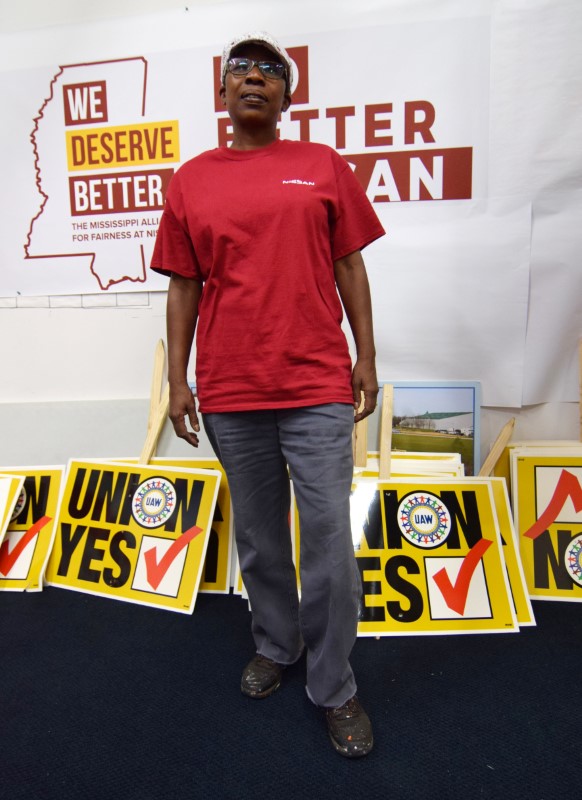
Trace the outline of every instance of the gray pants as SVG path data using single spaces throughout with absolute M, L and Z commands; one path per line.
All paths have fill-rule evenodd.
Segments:
M 350 699 L 357 689 L 348 659 L 356 636 L 361 583 L 352 545 L 349 501 L 353 470 L 352 452 L 353 408 L 345 404 L 333 404 L 291 409 L 203 414 L 206 433 L 227 475 L 233 504 L 236 539 L 241 570 L 252 612 L 252 626 L 257 652 L 285 666 L 295 662 L 307 647 L 307 694 L 318 706 L 337 707 Z M 301 603 L 298 598 L 289 527 L 290 493 L 288 467 L 294 487 L 300 519 L 300 555 Z

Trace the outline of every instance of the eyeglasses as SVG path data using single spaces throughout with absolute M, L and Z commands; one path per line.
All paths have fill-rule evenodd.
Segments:
M 256 61 L 249 58 L 241 57 L 233 57 L 228 60 L 227 65 L 228 71 L 237 76 L 247 75 L 256 65 L 265 78 L 274 80 L 283 78 L 285 75 L 285 66 L 281 63 L 269 61 Z

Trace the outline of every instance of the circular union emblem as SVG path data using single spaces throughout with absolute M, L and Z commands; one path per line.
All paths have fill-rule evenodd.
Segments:
M 411 543 L 422 548 L 432 548 L 440 546 L 449 535 L 451 527 L 449 511 L 439 498 L 429 493 L 414 492 L 405 497 L 401 502 L 398 509 L 398 524 L 405 538 Z
M 580 535 L 572 540 L 566 550 L 564 558 L 566 568 L 571 578 L 577 585 L 582 586 L 582 535 Z
M 23 486 L 16 503 L 13 512 L 11 516 L 11 521 L 15 520 L 18 517 L 25 505 L 27 496 L 25 488 Z
M 165 523 L 175 510 L 175 491 L 173 486 L 167 479 L 160 477 L 153 477 L 141 483 L 133 496 L 132 511 L 134 518 L 142 527 L 151 528 L 159 527 Z

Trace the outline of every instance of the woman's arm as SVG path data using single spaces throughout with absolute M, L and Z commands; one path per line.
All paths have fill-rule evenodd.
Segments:
M 370 290 L 364 262 L 360 251 L 356 251 L 334 262 L 335 278 L 339 293 L 356 345 L 357 359 L 352 372 L 352 385 L 355 411 L 361 405 L 361 392 L 364 392 L 364 406 L 360 412 L 355 415 L 355 423 L 373 413 L 376 406 L 378 390 L 375 362 L 376 351 L 375 351 Z
M 170 391 L 170 402 L 169 413 L 176 435 L 196 448 L 199 442 L 197 434 L 200 430 L 195 401 L 187 380 L 187 370 L 198 317 L 198 306 L 202 290 L 202 284 L 195 280 L 172 273 L 168 292 L 167 305 L 168 375 Z M 188 417 L 192 430 L 188 430 L 184 419 Z

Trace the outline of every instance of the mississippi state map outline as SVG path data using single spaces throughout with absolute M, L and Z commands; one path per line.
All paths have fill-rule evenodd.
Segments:
M 151 121 L 146 116 L 148 61 L 142 56 L 60 66 L 50 83 L 49 93 L 39 109 L 30 138 L 34 153 L 35 183 L 41 198 L 39 210 L 31 220 L 24 247 L 25 259 L 88 258 L 90 271 L 103 292 L 125 281 L 144 284 L 147 279 L 147 269 L 169 181 L 180 161 L 178 121 Z

